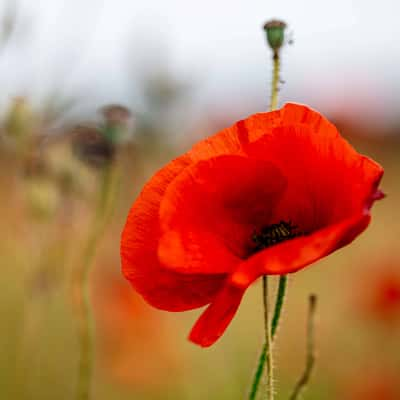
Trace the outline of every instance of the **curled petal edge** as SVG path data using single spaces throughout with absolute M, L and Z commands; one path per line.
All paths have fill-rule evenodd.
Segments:
M 348 244 L 356 238 L 368 225 L 370 221 L 370 213 L 364 213 L 320 230 L 311 235 L 297 238 L 271 247 L 261 252 L 240 264 L 236 270 L 228 277 L 224 286 L 213 301 L 201 315 L 190 332 L 189 340 L 203 347 L 209 347 L 218 340 L 225 331 L 236 313 L 246 289 L 258 278 L 263 275 L 277 275 L 293 273 L 325 256 L 339 248 Z

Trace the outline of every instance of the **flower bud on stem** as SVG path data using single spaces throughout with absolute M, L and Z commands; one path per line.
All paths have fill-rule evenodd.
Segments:
M 277 20 L 271 20 L 264 25 L 264 29 L 266 33 L 267 41 L 273 53 L 273 70 L 272 85 L 270 105 L 270 111 L 276 109 L 278 105 L 278 93 L 279 91 L 278 86 L 279 82 L 280 60 L 280 50 L 284 43 L 284 32 L 287 26 L 285 22 Z

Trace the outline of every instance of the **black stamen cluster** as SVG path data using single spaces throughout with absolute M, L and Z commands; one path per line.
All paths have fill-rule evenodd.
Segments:
M 302 233 L 297 231 L 297 227 L 293 225 L 291 221 L 287 222 L 282 220 L 279 223 L 270 225 L 262 229 L 259 233 L 255 233 L 252 238 L 252 239 L 255 244 L 254 252 L 256 252 L 264 249 L 287 240 L 289 240 L 302 235 Z

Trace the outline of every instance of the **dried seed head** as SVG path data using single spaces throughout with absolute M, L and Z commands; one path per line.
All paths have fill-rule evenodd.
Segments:
M 284 32 L 287 26 L 285 22 L 278 20 L 269 20 L 263 27 L 266 33 L 268 43 L 272 50 L 276 52 L 281 48 L 284 42 L 285 37 L 284 36 Z
M 72 137 L 72 149 L 75 156 L 83 162 L 94 168 L 101 168 L 106 166 L 113 161 L 115 154 L 115 147 L 101 132 L 96 126 L 78 126 L 73 130 Z
M 130 133 L 133 126 L 133 121 L 131 113 L 126 107 L 119 105 L 107 105 L 99 110 L 103 117 L 104 121 L 99 128 L 101 129 L 103 135 L 112 143 L 117 145 L 120 144 L 127 139 Z

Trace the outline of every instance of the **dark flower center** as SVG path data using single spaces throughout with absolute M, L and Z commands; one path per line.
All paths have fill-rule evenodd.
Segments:
M 289 240 L 303 235 L 304 233 L 298 231 L 298 228 L 291 223 L 293 222 L 280 221 L 279 223 L 270 225 L 261 229 L 259 232 L 255 232 L 252 237 L 252 241 L 255 243 L 255 247 L 253 248 L 253 252 L 257 252 L 264 249 L 287 240 Z

